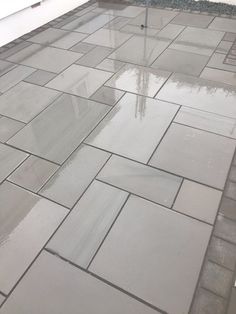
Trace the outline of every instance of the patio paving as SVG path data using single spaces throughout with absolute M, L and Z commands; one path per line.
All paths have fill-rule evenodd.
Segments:
M 232 314 L 236 313 L 236 294 L 234 286 L 236 267 L 236 101 L 236 65 L 232 63 L 236 41 L 236 19 L 167 9 L 149 8 L 148 28 L 141 28 L 145 17 L 145 8 L 137 5 L 93 1 L 25 36 L 12 46 L 0 53 L 0 285 L 0 314 Z

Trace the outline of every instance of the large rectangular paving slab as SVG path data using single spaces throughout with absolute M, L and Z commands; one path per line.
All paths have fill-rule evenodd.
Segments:
M 208 28 L 211 29 L 218 30 L 226 32 L 230 32 L 235 33 L 236 27 L 236 20 L 234 19 L 230 19 L 226 18 L 216 17 L 213 21 L 209 26 Z
M 47 84 L 46 86 L 57 90 L 83 97 L 89 97 L 109 79 L 112 75 L 112 73 L 107 72 L 82 66 L 74 64 L 67 69 Z
M 21 122 L 5 117 L 0 117 L 0 142 L 5 142 L 15 134 L 22 128 L 26 125 L 25 124 Z
M 213 82 L 208 80 L 196 78 L 189 76 L 181 74 L 173 74 L 160 91 L 157 95 L 156 98 L 185 106 L 210 112 L 218 114 L 232 118 L 236 118 L 236 89 L 229 85 L 217 82 Z
M 79 145 L 88 134 L 92 130 L 108 111 L 110 107 L 96 102 L 68 95 L 62 95 L 62 96 L 13 137 L 9 141 L 10 144 L 57 163 L 63 163 L 67 158 Z
M 123 205 L 128 196 L 128 193 L 95 180 L 73 210 L 71 214 L 59 229 L 47 245 L 50 251 L 54 252 L 78 265 L 82 267 L 87 268 L 94 255 L 99 247 Z
M 178 192 L 182 179 L 178 177 L 162 171 L 141 164 L 118 156 L 113 155 L 99 174 L 97 178 L 102 181 L 106 182 L 112 185 L 128 191 L 132 193 L 136 194 L 147 199 L 166 206 L 171 207 L 173 203 L 175 197 Z
M 137 197 L 131 196 L 124 207 L 121 213 L 89 268 L 90 271 L 155 306 L 171 314 L 188 314 L 192 299 L 211 232 L 210 226 L 172 211 L 168 210 L 163 207 L 144 200 Z
M 110 55 L 113 50 L 113 49 L 106 47 L 99 46 L 97 47 L 93 45 L 92 47 L 96 47 L 94 48 L 79 59 L 79 60 L 75 63 L 83 66 L 94 67 L 95 67 L 102 61 L 107 57 Z M 92 81 L 90 84 L 92 85 Z
M 236 89 L 236 73 L 231 72 L 223 70 L 215 69 L 210 68 L 206 67 L 201 74 L 200 78 L 201 77 L 205 79 L 206 79 L 223 83 L 231 85 L 235 87 Z
M 171 172 L 207 185 L 221 189 L 223 189 L 234 152 L 236 143 L 235 140 L 181 125 L 173 123 L 167 132 L 164 138 L 154 154 L 150 162 L 151 165 L 161 169 L 166 170 Z
M 101 150 L 95 148 L 82 145 L 77 149 L 63 165 L 58 171 L 47 183 L 40 191 L 40 194 L 61 204 L 71 208 L 83 193 L 105 163 L 110 156 L 111 155 Z
M 145 9 L 139 6 L 134 6 L 120 5 L 117 3 L 114 4 L 108 3 L 108 10 L 103 13 L 106 14 L 125 17 L 131 18 L 134 18 L 143 13 Z
M 148 314 L 156 314 L 158 312 L 145 305 L 116 289 L 99 280 L 53 255 L 47 252 L 43 251 L 32 267 L 11 295 L 0 311 L 1 314 L 24 314 L 28 313 L 47 314 L 57 314 L 61 313 L 72 314 L 76 313 L 91 314 Z
M 196 14 L 181 12 L 171 21 L 173 23 L 182 25 L 191 26 L 202 28 L 204 28 L 208 26 L 213 19 L 215 17 L 201 14 Z
M 0 96 L 0 113 L 8 117 L 18 120 L 22 122 L 27 123 L 35 117 L 39 113 L 55 100 L 60 94 L 59 92 L 43 87 L 32 84 L 25 82 L 21 82 Z
M 161 102 L 156 102 L 155 100 L 130 94 L 126 94 L 108 114 L 86 140 L 86 142 L 92 145 L 112 152 L 142 162 L 147 162 L 155 148 L 160 141 L 162 137 L 172 120 L 178 109 L 178 107 L 174 105 Z
M 0 233 L 1 237 L 0 260 L 0 265 L 1 269 L 0 276 L 0 290 L 4 293 L 8 294 L 40 251 L 44 245 L 61 222 L 67 213 L 66 209 L 47 200 L 41 198 L 8 182 L 4 182 L 0 187 L 1 219 L 1 229 Z
M 17 66 L 13 63 L 7 62 L 9 61 L 0 60 L 0 76 L 1 76 L 9 71 L 15 67 Z M 1 57 L 1 53 L 0 55 Z

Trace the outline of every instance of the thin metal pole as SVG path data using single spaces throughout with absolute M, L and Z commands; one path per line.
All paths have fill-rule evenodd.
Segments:
M 145 19 L 144 24 L 141 25 L 142 28 L 147 28 L 148 26 L 148 10 L 149 0 L 146 0 L 145 5 L 146 6 Z

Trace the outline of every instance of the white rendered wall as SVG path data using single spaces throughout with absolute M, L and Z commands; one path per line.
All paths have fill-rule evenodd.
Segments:
M 87 2 L 89 0 L 45 0 L 41 2 L 41 5 L 35 8 L 27 7 L 27 6 L 40 1 L 41 0 L 5 0 L 10 4 L 0 4 L 0 47 L 21 36 L 39 27 L 81 5 Z M 18 11 L 17 13 L 11 13 Z

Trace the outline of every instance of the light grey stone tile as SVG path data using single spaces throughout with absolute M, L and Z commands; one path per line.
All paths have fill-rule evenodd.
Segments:
M 111 226 L 128 196 L 128 193 L 96 181 L 95 180 L 73 210 L 71 214 L 56 233 L 47 246 L 52 251 L 82 267 L 87 268 L 94 255 L 98 249 Z
M 113 50 L 111 48 L 105 47 L 96 47 L 86 54 L 79 59 L 76 63 L 81 65 L 91 67 L 95 67 L 102 61 L 107 57 L 110 55 Z
M 236 220 L 236 202 L 235 200 L 223 197 L 220 209 L 220 213 L 226 217 L 230 219 L 232 219 Z
M 28 42 L 24 41 L 15 46 L 1 53 L 0 54 L 0 59 L 5 59 L 14 54 L 25 48 L 27 48 L 25 47 L 32 45 Z
M 224 37 L 223 40 L 233 42 L 236 40 L 236 33 L 233 33 L 227 32 Z
M 154 68 L 160 69 L 172 72 L 177 72 L 187 74 L 194 76 L 198 76 L 200 74 L 207 63 L 209 59 L 207 56 L 195 54 L 190 52 L 181 51 L 170 49 L 166 49 L 156 60 L 152 65 L 153 69 Z
M 126 64 L 119 72 L 112 76 L 112 77 L 105 85 L 110 87 L 119 89 L 145 96 L 154 97 L 158 91 L 166 81 L 171 73 L 169 72 L 155 69 L 151 69 L 146 67 L 131 65 Z
M 20 163 L 24 161 L 28 156 L 29 155 L 16 149 L 12 148 L 0 143 L 0 183 L 16 168 L 20 165 Z
M 214 230 L 214 234 L 219 237 L 227 241 L 229 241 L 236 244 L 236 222 L 225 217 L 221 215 L 218 215 L 216 225 Z
M 25 82 L 21 82 L 0 96 L 0 113 L 11 118 L 18 120 L 22 122 L 27 123 L 31 120 L 40 112 L 44 109 L 57 98 L 61 94 L 56 91 L 50 90 L 50 89 L 38 86 Z
M 231 166 L 230 172 L 229 175 L 229 179 L 234 182 L 236 182 L 236 167 L 235 166 Z
M 90 97 L 95 101 L 97 101 L 112 106 L 116 104 L 124 94 L 124 92 L 116 89 L 104 86 L 103 86 L 96 92 Z
M 109 107 L 95 102 L 68 95 L 63 95 L 17 134 L 9 142 L 11 145 L 19 147 L 34 154 L 58 163 L 63 163 L 67 158 L 79 145 L 82 141 L 91 131 L 109 110 Z
M 207 65 L 209 67 L 227 71 L 236 72 L 236 65 L 232 65 L 224 63 L 226 55 L 225 54 L 215 53 L 214 53 L 209 61 Z
M 106 71 L 113 72 L 115 73 L 121 69 L 121 68 L 126 64 L 117 60 L 107 59 L 104 60 L 100 63 L 98 64 L 96 68 Z
M 1 76 L 9 71 L 15 67 L 16 67 L 16 65 L 7 61 L 1 60 L 0 61 L 0 76 Z
M 43 86 L 55 77 L 56 75 L 57 74 L 41 70 L 36 70 L 35 72 L 30 75 L 26 78 L 23 80 L 26 82 Z
M 26 125 L 25 124 L 21 122 L 7 118 L 8 117 L 0 117 L 0 140 L 1 142 L 5 142 L 11 137 L 15 134 L 22 128 Z
M 33 192 L 38 192 L 39 190 L 46 182 L 55 172 L 55 171 L 60 167 L 56 165 L 47 161 L 34 156 L 31 156 L 21 164 L 21 166 L 16 169 L 8 178 L 8 180 L 27 189 L 32 191 Z
M 156 102 L 155 100 L 130 94 L 126 94 L 108 114 L 86 140 L 87 143 L 138 161 L 147 162 L 149 158 L 165 132 L 179 107 L 174 105 L 161 102 Z
M 140 196 L 155 202 L 166 206 L 171 207 L 180 186 L 182 179 L 178 177 L 150 167 L 142 164 L 131 161 L 127 159 L 116 156 L 112 156 L 111 158 L 99 174 L 98 179 Z
M 74 64 L 67 69 L 47 84 L 46 86 L 57 90 L 83 97 L 89 97 L 107 81 L 112 75 L 112 73 L 107 72 L 78 65 Z
M 162 29 L 158 32 L 157 37 L 161 39 L 166 39 L 173 40 L 183 31 L 184 27 L 184 26 L 172 24 L 168 24 Z
M 221 136 L 177 124 L 172 124 L 168 130 L 164 138 L 151 159 L 150 164 L 155 167 L 159 168 L 190 179 L 216 188 L 223 189 L 235 148 L 235 141 Z
M 222 194 L 222 192 L 200 184 L 186 180 L 184 180 L 173 207 L 175 210 L 193 217 L 204 221 L 208 223 L 213 224 L 215 220 L 219 206 Z
M 1 211 L 1 237 L 2 237 L 0 253 L 0 264 L 2 270 L 0 274 L 0 288 L 4 293 L 8 294 L 40 251 L 44 245 L 64 218 L 67 213 L 66 209 L 56 204 L 41 198 L 8 182 L 4 182 L 0 187 Z
M 26 275 L 14 291 L 8 301 L 1 310 L 2 314 L 13 314 L 38 313 L 39 309 L 43 313 L 57 314 L 61 312 L 69 314 L 74 314 L 76 309 L 83 313 L 90 314 L 94 313 L 103 314 L 116 314 L 118 310 L 122 314 L 154 314 L 158 312 L 129 296 L 78 269 L 47 252 L 43 251 Z M 91 303 L 91 295 L 94 297 Z
M 219 115 L 207 112 L 186 107 L 182 107 L 176 116 L 174 121 L 184 125 L 187 125 L 192 127 L 201 129 L 207 131 L 233 138 L 236 138 L 236 130 L 235 119 L 233 119 Z
M 37 44 L 32 44 L 32 45 L 24 49 L 8 58 L 8 60 L 14 62 L 33 67 L 39 69 L 55 73 L 59 73 L 80 58 L 83 55 L 75 52 L 59 49 L 52 47 L 45 47 L 41 45 Z
M 132 195 L 124 207 L 121 213 L 89 268 L 89 270 L 118 286 L 152 304 L 171 314 L 178 313 L 188 313 L 209 238 L 211 230 L 210 226 L 139 198 Z
M 10 88 L 14 86 L 28 76 L 34 72 L 36 70 L 29 67 L 23 66 L 17 66 L 7 73 L 0 77 L 0 92 L 3 93 L 10 89 Z
M 232 291 L 229 304 L 228 310 L 227 314 L 234 314 L 236 306 L 236 291 L 235 286 L 232 290 Z
M 73 46 L 70 50 L 76 52 L 84 54 L 88 53 L 90 51 L 95 48 L 95 45 L 88 44 L 86 43 L 81 42 Z
M 77 149 L 63 165 L 59 170 L 46 184 L 40 191 L 40 195 L 44 196 L 70 208 L 74 205 L 94 178 L 110 156 L 109 154 L 103 151 L 90 147 L 82 145 Z
M 191 26 L 202 28 L 204 28 L 208 26 L 213 19 L 215 17 L 201 14 L 196 14 L 181 12 L 171 21 L 173 23 L 182 25 Z
M 222 40 L 218 46 L 215 51 L 217 53 L 227 54 L 232 46 L 232 42 Z
M 130 20 L 129 18 L 123 17 L 117 17 L 113 19 L 106 24 L 103 28 L 108 29 L 116 30 L 120 30 L 123 26 L 127 25 L 127 24 Z
M 209 26 L 209 29 L 213 29 L 222 31 L 227 32 L 235 32 L 236 28 L 236 21 L 235 19 L 231 19 L 227 18 L 216 17 L 213 21 Z
M 81 16 L 93 10 L 93 13 L 96 9 L 96 6 L 94 5 L 90 5 L 92 6 L 86 7 L 85 9 L 79 10 L 76 14 L 75 12 L 75 16 Z
M 5 297 L 4 296 L 0 294 L 0 305 L 2 305 L 3 301 L 4 303 Z
M 236 200 L 236 184 L 235 182 L 227 181 L 227 183 L 225 189 L 225 197 L 226 197 Z
M 145 11 L 145 8 L 138 6 L 134 6 L 120 5 L 116 3 L 111 5 L 114 7 L 109 9 L 103 14 L 106 14 L 125 17 L 131 18 L 134 18 L 138 16 Z
M 173 74 L 169 80 L 167 81 L 165 85 L 157 95 L 156 98 L 170 102 L 176 103 L 181 105 L 198 109 L 209 112 L 214 113 L 232 118 L 236 118 L 236 108 L 235 104 L 236 100 L 236 90 L 232 86 L 199 78 L 194 78 L 194 77 L 181 74 Z
M 236 73 L 231 72 L 222 70 L 214 69 L 206 67 L 201 74 L 200 78 L 201 77 L 209 80 L 216 81 L 231 85 L 235 87 L 236 87 Z

